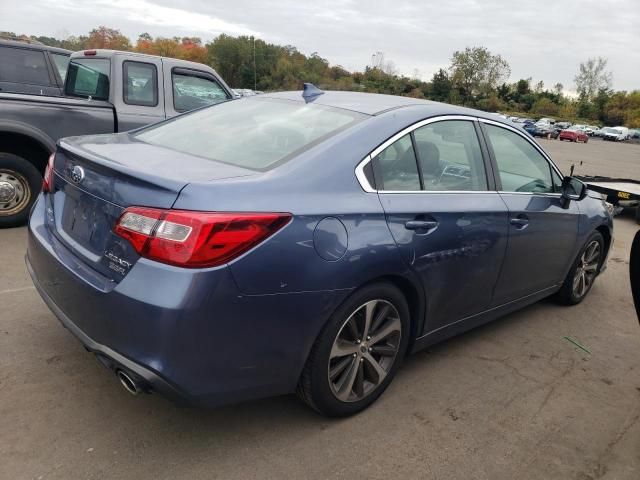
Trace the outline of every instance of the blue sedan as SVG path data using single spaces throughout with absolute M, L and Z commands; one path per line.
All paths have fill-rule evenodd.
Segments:
M 30 215 L 27 266 L 39 293 L 58 319 L 114 373 L 129 392 L 158 392 L 179 402 L 209 406 L 294 392 L 318 412 L 335 417 L 356 413 L 373 403 L 389 385 L 406 355 L 552 295 L 565 304 L 581 303 L 604 268 L 612 237 L 612 217 L 605 201 L 577 179 L 564 176 L 541 147 L 521 129 L 483 112 L 411 98 L 348 92 L 323 92 L 310 86 L 303 92 L 283 92 L 232 100 L 132 132 L 62 139 L 47 168 L 43 189 Z

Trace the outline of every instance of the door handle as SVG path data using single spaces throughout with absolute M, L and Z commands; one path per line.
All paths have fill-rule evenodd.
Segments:
M 510 219 L 510 224 L 512 225 L 517 229 L 523 229 L 527 227 L 529 223 L 529 218 L 525 215 L 518 215 L 517 217 L 513 218 Z
M 405 222 L 405 228 L 409 230 L 429 230 L 437 227 L 438 223 L 437 221 L 421 220 L 414 220 Z

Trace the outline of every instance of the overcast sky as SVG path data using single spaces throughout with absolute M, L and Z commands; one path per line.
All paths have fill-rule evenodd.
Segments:
M 191 0 L 0 0 L 0 30 L 58 37 L 85 34 L 94 27 L 104 25 L 119 29 L 134 41 L 140 33 L 147 32 L 154 36 L 200 36 L 205 42 L 220 33 L 255 35 L 269 42 L 293 45 L 306 54 L 314 52 L 350 70 L 361 70 L 370 63 L 373 52 L 382 51 L 387 60 L 392 60 L 398 71 L 412 77 L 416 71 L 427 81 L 438 68 L 449 66 L 452 52 L 468 46 L 484 46 L 508 60 L 512 70 L 511 80 L 530 77 L 550 87 L 560 81 L 567 90 L 575 90 L 573 79 L 580 61 L 597 55 L 608 58 L 615 90 L 640 90 L 640 2 L 636 0 L 542 0 L 526 1 L 500 0 L 406 1 L 297 0 L 267 1 L 234 0 L 228 1 Z

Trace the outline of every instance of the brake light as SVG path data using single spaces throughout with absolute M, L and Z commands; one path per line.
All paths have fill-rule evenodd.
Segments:
M 53 188 L 53 179 L 54 165 L 55 153 L 52 153 L 49 157 L 46 169 L 45 169 L 42 186 L 42 192 L 51 192 Z
M 139 254 L 143 257 L 167 264 L 190 268 L 197 268 L 218 266 L 233 260 L 269 237 L 286 225 L 291 220 L 291 213 L 235 213 L 203 212 L 180 210 L 165 210 L 141 207 L 129 207 L 121 215 L 114 229 L 116 234 L 128 240 Z
M 84 53 L 85 56 L 95 56 L 97 53 L 97 51 L 95 50 L 85 50 Z

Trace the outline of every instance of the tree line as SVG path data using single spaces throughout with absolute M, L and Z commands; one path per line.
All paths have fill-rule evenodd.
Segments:
M 483 47 L 471 47 L 453 53 L 449 67 L 439 69 L 428 81 L 399 74 L 395 70 L 392 62 L 375 61 L 361 72 L 351 72 L 338 65 L 332 65 L 316 52 L 306 55 L 290 45 L 278 45 L 248 36 L 233 36 L 222 34 L 205 44 L 199 37 L 154 38 L 147 33 L 141 34 L 134 43 L 118 30 L 101 26 L 84 35 L 60 39 L 42 36 L 20 36 L 48 45 L 74 50 L 102 48 L 132 51 L 185 59 L 210 65 L 234 88 L 245 88 L 267 91 L 300 89 L 303 82 L 311 82 L 321 88 L 331 90 L 348 90 L 409 96 L 467 106 L 493 112 L 497 111 L 519 115 L 553 117 L 559 120 L 592 124 L 640 126 L 640 91 L 625 92 L 612 90 L 612 75 L 607 69 L 607 60 L 603 58 L 588 59 L 581 63 L 574 79 L 578 97 L 565 95 L 563 85 L 558 83 L 550 87 L 529 78 L 508 82 L 511 71 L 507 60 Z M 0 36 L 17 36 L 11 32 L 0 32 Z

